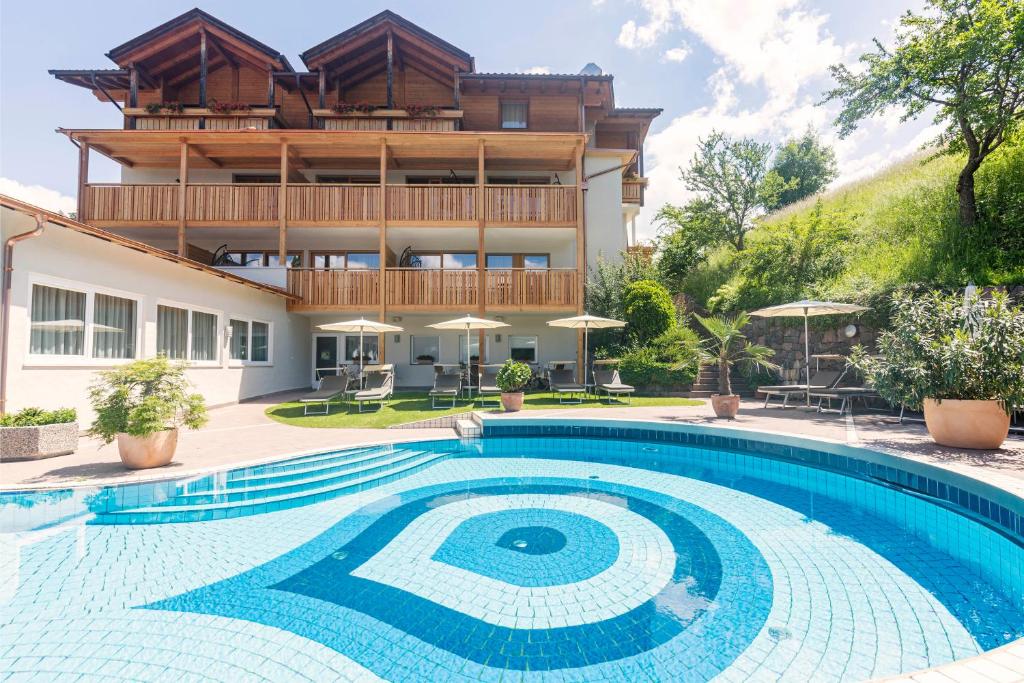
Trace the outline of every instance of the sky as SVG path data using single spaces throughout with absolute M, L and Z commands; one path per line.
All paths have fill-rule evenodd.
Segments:
M 664 113 L 654 121 L 645 148 L 646 175 L 651 179 L 637 228 L 641 239 L 658 234 L 651 218 L 664 202 L 683 203 L 688 196 L 678 174 L 691 160 L 698 140 L 715 129 L 777 145 L 811 125 L 837 150 L 841 184 L 869 175 L 918 149 L 938 132 L 927 119 L 902 123 L 894 111 L 863 123 L 852 136 L 839 141 L 833 123 L 838 105 L 817 105 L 831 84 L 827 66 L 841 62 L 852 65 L 875 37 L 888 44 L 900 13 L 919 8 L 920 0 L 565 0 L 524 0 L 511 4 L 479 0 L 394 1 L 389 3 L 294 0 L 281 2 L 207 0 L 201 8 L 285 54 L 296 68 L 302 68 L 298 53 L 384 9 L 390 9 L 475 56 L 477 71 L 518 71 L 574 73 L 590 61 L 613 75 L 617 106 L 663 107 Z M 108 68 L 115 66 L 103 55 L 111 48 L 195 6 L 195 0 L 134 0 L 130 2 L 55 0 L 28 2 L 0 1 L 0 191 L 55 210 L 74 211 L 78 152 L 55 128 L 118 128 L 121 122 L 114 105 L 100 102 L 84 89 L 56 81 L 46 71 L 51 68 Z M 114 163 L 93 154 L 89 175 L 92 182 L 117 182 L 119 171 Z

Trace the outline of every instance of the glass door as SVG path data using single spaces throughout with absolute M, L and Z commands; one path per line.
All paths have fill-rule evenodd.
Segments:
M 338 335 L 314 335 L 314 382 L 316 382 L 324 376 L 337 374 L 338 364 Z

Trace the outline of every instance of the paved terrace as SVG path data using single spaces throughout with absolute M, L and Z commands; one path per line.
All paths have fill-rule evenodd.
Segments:
M 199 431 L 181 431 L 175 460 L 167 467 L 142 471 L 128 471 L 121 466 L 115 443 L 104 445 L 95 439 L 82 437 L 77 453 L 44 460 L 0 463 L 0 487 L 41 487 L 124 482 L 191 475 L 198 472 L 275 459 L 294 454 L 366 444 L 453 437 L 453 431 L 447 428 L 403 429 L 321 429 L 294 427 L 269 420 L 263 411 L 298 394 L 286 393 L 211 410 L 209 424 Z M 531 410 L 512 415 L 502 415 L 502 419 L 546 417 L 589 417 L 728 425 L 735 428 L 785 433 L 854 444 L 891 451 L 994 482 L 1024 495 L 1024 438 L 1012 436 L 999 451 L 972 451 L 943 448 L 932 443 L 922 423 L 897 424 L 893 417 L 871 414 L 848 417 L 799 409 L 763 408 L 760 401 L 744 401 L 736 421 L 716 420 L 709 404 L 699 406 L 590 408 Z

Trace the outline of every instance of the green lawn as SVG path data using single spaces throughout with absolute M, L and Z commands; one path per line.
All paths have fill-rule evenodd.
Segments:
M 282 403 L 267 409 L 266 413 L 272 420 L 295 426 L 319 428 L 379 428 L 479 409 L 475 401 L 458 401 L 455 408 L 432 410 L 425 390 L 416 392 L 397 392 L 389 404 L 379 410 L 373 408 L 371 412 L 359 413 L 356 405 L 333 403 L 330 415 L 304 416 L 302 403 L 290 402 Z M 524 404 L 524 410 L 584 407 L 588 408 L 611 407 L 606 403 L 591 398 L 581 404 L 563 405 L 546 393 L 527 394 Z M 701 400 L 671 397 L 633 396 L 632 406 L 689 406 L 703 404 Z M 496 411 L 501 408 L 487 408 L 482 410 Z M 616 403 L 611 406 L 621 406 L 626 404 Z

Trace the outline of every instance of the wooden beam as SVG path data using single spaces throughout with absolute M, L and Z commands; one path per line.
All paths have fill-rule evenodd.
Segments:
M 393 87 L 393 69 L 394 65 L 393 42 L 393 35 L 390 29 L 387 34 L 386 63 L 386 87 L 387 105 L 390 110 L 394 107 Z
M 373 76 L 386 71 L 386 66 L 377 63 L 369 65 L 363 69 L 350 75 L 344 77 L 340 81 L 345 88 L 351 88 Z
M 138 72 L 134 65 L 130 67 L 128 107 L 138 107 Z M 129 119 L 129 129 L 136 129 L 136 117 L 132 116 Z
M 89 154 L 89 145 L 86 143 L 80 143 L 79 148 L 78 183 L 77 200 L 76 219 L 81 222 L 85 222 L 89 219 L 87 208 L 87 197 Z
M 336 80 L 343 80 L 353 73 L 364 68 L 367 63 L 380 59 L 381 60 L 386 59 L 386 42 L 378 47 L 344 62 L 344 68 L 340 68 L 332 70 L 328 69 L 330 77 Z
M 199 74 L 199 107 L 207 107 L 207 78 L 208 74 L 207 51 L 207 37 L 205 28 L 200 28 L 200 42 L 199 55 L 200 59 Z
M 187 257 L 186 227 L 187 205 L 187 195 L 189 148 L 188 142 L 182 140 L 180 144 L 179 177 L 178 217 L 177 236 L 177 254 L 181 257 Z
M 223 163 L 210 157 L 202 148 L 196 145 L 190 145 L 189 148 L 190 152 L 201 158 L 210 164 L 217 168 L 223 168 Z
M 279 264 L 285 264 L 287 257 L 287 224 L 288 204 L 287 197 L 288 193 L 289 151 L 288 142 L 282 140 L 280 154 L 280 185 L 278 202 L 279 234 Z
M 477 278 L 478 315 L 485 318 L 487 295 L 486 286 L 485 253 L 486 198 L 485 155 L 485 142 L 481 138 L 478 142 L 477 163 L 477 198 L 476 207 L 477 229 Z M 478 336 L 479 364 L 483 365 L 485 361 L 485 334 L 481 329 Z M 471 359 L 467 357 L 467 370 L 471 370 Z
M 196 64 L 195 66 L 185 71 L 179 73 L 169 78 L 166 82 L 171 86 L 176 87 L 195 78 L 201 71 L 200 65 Z M 223 60 L 216 58 L 209 61 L 207 71 L 209 73 L 214 71 L 225 64 Z
M 576 146 L 575 157 L 576 195 L 576 257 L 577 279 L 576 283 L 577 301 L 577 314 L 584 314 L 585 277 L 587 271 L 585 233 L 584 170 L 583 155 L 585 151 L 581 143 Z M 580 329 L 577 336 L 578 372 L 578 381 L 585 384 L 586 368 L 581 367 L 583 355 L 584 333 Z
M 326 108 L 326 70 L 322 69 L 319 70 L 318 81 L 318 108 L 322 109 Z
M 275 80 L 273 71 L 271 69 L 268 74 L 268 88 L 267 92 L 268 98 L 268 107 L 273 108 L 275 107 L 276 94 L 275 89 Z
M 461 80 L 459 71 L 455 69 L 453 77 L 454 81 L 453 90 L 453 103 L 456 110 L 461 109 Z
M 388 151 L 386 138 L 381 137 L 379 154 L 380 192 L 378 209 L 379 215 L 379 273 L 378 277 L 379 287 L 379 318 L 382 323 L 385 319 L 386 313 L 386 264 L 387 250 L 386 239 L 387 217 L 386 211 L 387 205 L 387 185 Z M 379 339 L 379 353 L 383 353 L 383 348 L 380 344 L 383 339 Z

